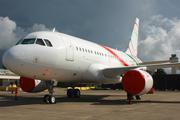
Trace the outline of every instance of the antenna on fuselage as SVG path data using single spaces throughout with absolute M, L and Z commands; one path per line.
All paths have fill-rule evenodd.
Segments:
M 55 32 L 56 31 L 55 26 L 52 31 L 53 32 Z

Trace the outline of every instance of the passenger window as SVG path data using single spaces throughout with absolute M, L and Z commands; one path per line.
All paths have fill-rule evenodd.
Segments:
M 25 39 L 20 43 L 23 44 L 34 44 L 34 43 L 36 39 L 37 38 L 33 38 L 29 39 Z
M 91 50 L 92 55 L 93 53 L 93 51 Z
M 94 51 L 95 53 L 96 55 L 96 51 Z
M 36 45 L 37 44 L 45 46 L 45 44 L 42 39 L 37 39 L 36 41 Z
M 84 52 L 84 48 L 82 48 L 83 53 Z
M 87 51 L 90 53 L 90 50 Z
M 46 39 L 44 39 L 47 46 L 52 47 L 52 45 L 50 41 Z
M 84 50 L 87 52 L 87 49 Z
M 76 48 L 78 52 L 78 47 L 76 47 Z
M 81 48 L 79 47 L 80 52 L 81 50 Z

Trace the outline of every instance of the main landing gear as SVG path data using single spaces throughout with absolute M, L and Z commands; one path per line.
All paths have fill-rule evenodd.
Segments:
M 53 94 L 54 90 L 53 92 L 53 87 L 57 85 L 58 82 L 56 81 L 47 81 L 46 83 L 48 87 L 49 95 L 47 94 L 44 96 L 43 101 L 51 104 L 55 104 L 56 102 L 55 96 Z
M 128 101 L 130 96 L 131 100 L 135 99 L 134 98 L 134 96 L 129 94 L 127 92 L 127 99 Z M 136 98 L 136 100 L 141 100 L 142 96 L 138 95 L 135 96 Z
M 70 98 L 80 98 L 80 90 L 78 89 L 68 89 L 67 92 L 67 97 Z
M 74 89 L 74 83 L 71 83 L 72 89 L 68 89 L 67 92 L 67 97 L 70 98 L 80 98 L 80 90 L 78 89 Z

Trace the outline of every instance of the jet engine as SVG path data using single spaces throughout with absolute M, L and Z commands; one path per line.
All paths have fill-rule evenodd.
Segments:
M 133 70 L 127 71 L 124 75 L 122 79 L 122 85 L 125 91 L 130 94 L 133 95 L 142 95 L 147 93 L 148 92 L 149 92 L 153 85 L 153 79 L 151 75 L 145 71 L 137 69 L 135 69 Z
M 47 86 L 46 82 L 39 80 L 27 78 L 21 76 L 19 82 L 21 89 L 26 92 L 30 92 L 35 93 L 43 91 L 49 87 Z

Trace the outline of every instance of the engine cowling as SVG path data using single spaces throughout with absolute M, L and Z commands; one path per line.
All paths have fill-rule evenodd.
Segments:
M 126 72 L 123 77 L 122 80 L 122 85 L 125 91 L 130 94 L 133 95 L 142 95 L 147 93 L 148 92 L 149 92 L 153 85 L 153 79 L 151 75 L 145 71 L 136 69 L 135 70 L 131 70 Z
M 48 88 L 47 84 L 43 81 L 34 79 L 26 78 L 21 76 L 19 82 L 21 89 L 26 92 L 30 92 L 34 93 L 43 91 Z

